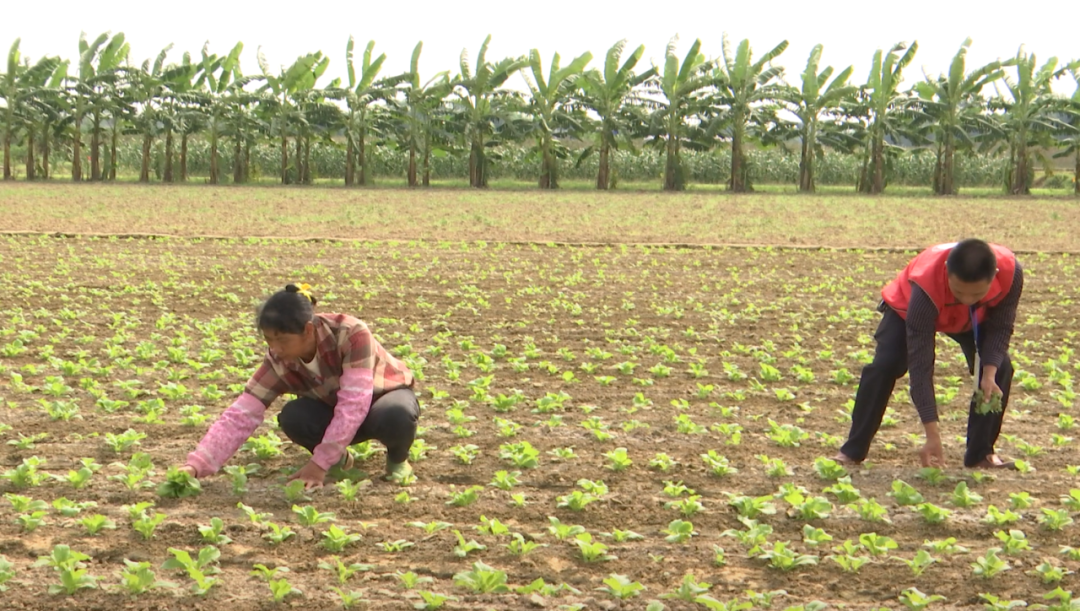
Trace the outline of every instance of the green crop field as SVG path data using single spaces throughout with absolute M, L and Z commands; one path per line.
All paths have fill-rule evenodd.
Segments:
M 1076 209 L 1072 200 L 894 196 L 692 193 L 681 194 L 432 190 L 19 185 L 0 186 L 4 236 L 0 238 L 4 298 L 0 307 L 0 589 L 5 608 L 201 608 L 272 609 L 276 599 L 294 607 L 380 609 L 857 609 L 1014 608 L 1021 603 L 1073 610 L 1080 556 L 1080 458 L 1076 452 L 1077 290 Z M 308 459 L 274 426 L 277 407 L 219 476 L 203 479 L 198 494 L 172 499 L 163 483 L 242 387 L 266 348 L 251 321 L 257 300 L 290 281 L 310 282 L 322 310 L 356 314 L 416 373 L 423 411 L 412 455 L 416 476 L 398 484 L 380 482 L 381 445 L 353 446 L 357 471 L 333 473 L 328 486 L 307 494 L 284 486 L 286 476 Z M 1011 352 L 1017 376 L 998 451 L 1022 460 L 1019 473 L 972 472 L 961 469 L 969 380 L 956 346 L 940 342 L 936 379 L 948 465 L 942 471 L 916 468 L 922 429 L 901 382 L 866 465 L 849 471 L 830 460 L 846 434 L 860 368 L 872 357 L 878 291 L 920 245 L 971 235 L 1001 241 L 1021 251 L 1028 278 Z

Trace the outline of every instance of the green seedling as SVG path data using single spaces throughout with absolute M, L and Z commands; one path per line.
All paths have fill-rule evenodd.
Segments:
M 1002 572 L 1011 569 L 1010 564 L 998 556 L 999 548 L 989 548 L 983 556 L 976 559 L 972 566 L 974 575 L 986 579 L 990 579 Z
M 257 464 L 249 464 L 247 465 L 232 465 L 224 467 L 224 472 L 230 475 L 233 493 L 239 497 L 247 493 L 248 476 L 257 473 L 261 467 Z
M 267 521 L 261 524 L 270 530 L 261 536 L 273 545 L 278 545 L 287 540 L 295 536 L 295 534 L 289 526 L 281 526 L 275 523 Z
M 186 471 L 175 467 L 170 467 L 167 473 L 166 481 L 161 483 L 157 488 L 157 492 L 159 496 L 167 498 L 184 498 L 198 495 L 201 491 L 201 486 L 197 478 Z
M 172 582 L 158 580 L 149 562 L 135 562 L 128 559 L 124 559 L 125 568 L 119 572 L 120 580 L 120 588 L 132 596 L 143 594 L 156 589 L 174 589 L 178 585 Z
M 617 559 L 617 557 L 606 553 L 609 548 L 604 544 L 599 542 L 595 542 L 590 534 L 586 533 L 582 533 L 575 536 L 573 543 L 579 548 L 583 560 L 588 563 L 608 561 Z
M 547 544 L 542 544 L 532 541 L 526 540 L 522 534 L 518 533 L 511 533 L 512 539 L 510 543 L 502 545 L 513 554 L 519 556 L 523 556 L 540 547 L 547 547 Z
M 307 527 L 311 527 L 322 523 L 335 522 L 335 515 L 331 512 L 320 512 L 314 507 L 309 505 L 302 507 L 293 504 L 292 510 L 297 516 L 300 524 Z
M 339 556 L 332 556 L 327 559 L 329 560 L 318 563 L 318 568 L 333 572 L 336 576 L 339 585 L 345 585 L 348 580 L 358 573 L 370 571 L 374 568 L 373 565 L 357 563 L 347 564 L 343 562 Z
M 353 544 L 361 540 L 362 536 L 358 534 L 350 534 L 339 527 L 335 525 L 331 525 L 327 530 L 323 532 L 323 539 L 321 543 L 322 547 L 333 553 L 340 553 L 349 545 Z
M 209 525 L 199 525 L 198 530 L 204 542 L 216 545 L 223 545 L 231 543 L 233 540 L 224 534 L 225 524 L 220 518 L 214 517 L 211 520 Z
M 66 545 L 55 545 L 50 555 L 46 556 L 40 556 L 34 566 L 51 566 L 60 578 L 60 584 L 50 584 L 48 590 L 50 595 L 62 594 L 72 595 L 80 589 L 97 588 L 97 577 L 89 575 L 85 562 L 90 560 L 90 556 L 72 550 Z
M 645 590 L 645 586 L 638 582 L 629 580 L 625 575 L 613 574 L 603 580 L 604 587 L 596 589 L 602 591 L 619 600 L 625 600 L 639 596 L 641 592 Z
M 466 540 L 459 530 L 452 530 L 459 543 L 454 548 L 455 557 L 467 557 L 470 552 L 477 551 L 481 551 L 487 549 L 485 545 L 481 544 L 474 540 Z
M 509 592 L 509 588 L 506 584 L 507 578 L 506 573 L 495 569 L 481 562 L 475 562 L 469 572 L 460 572 L 454 575 L 454 583 L 459 586 L 478 594 L 499 593 Z

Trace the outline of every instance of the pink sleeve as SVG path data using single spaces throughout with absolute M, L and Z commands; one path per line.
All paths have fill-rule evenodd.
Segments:
M 187 465 L 196 468 L 196 477 L 203 477 L 217 472 L 233 455 L 263 421 L 266 407 L 256 396 L 245 392 L 227 409 L 221 415 L 208 431 L 194 452 L 190 453 L 187 458 Z
M 334 414 L 321 442 L 313 451 L 312 460 L 326 471 L 339 461 L 369 412 L 373 393 L 373 370 L 366 368 L 345 368 L 340 378 L 340 382 Z

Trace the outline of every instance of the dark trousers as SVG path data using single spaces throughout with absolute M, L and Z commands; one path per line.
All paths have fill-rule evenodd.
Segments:
M 419 411 L 418 399 L 411 388 L 404 388 L 385 393 L 374 399 L 367 415 L 350 444 L 376 439 L 387 447 L 388 461 L 399 463 L 407 460 L 416 433 Z M 334 414 L 334 408 L 318 399 L 300 397 L 286 403 L 278 417 L 278 424 L 287 437 L 293 442 L 311 451 L 321 442 Z
M 877 343 L 873 362 L 863 368 L 852 415 L 852 424 L 848 439 L 841 449 L 843 454 L 856 461 L 862 461 L 867 456 L 870 445 L 879 427 L 896 382 L 907 372 L 908 362 L 906 335 L 906 322 L 891 308 L 886 307 L 880 324 L 874 337 Z M 970 405 L 967 432 L 967 447 L 964 462 L 965 466 L 974 466 L 994 452 L 994 446 L 1000 432 L 1004 410 L 1008 404 L 1014 371 L 1007 353 L 998 370 L 995 380 L 1002 391 L 1002 412 L 981 415 L 976 412 L 976 403 L 973 398 Z M 975 349 L 974 333 L 949 334 L 960 346 L 967 361 L 969 372 L 973 372 Z

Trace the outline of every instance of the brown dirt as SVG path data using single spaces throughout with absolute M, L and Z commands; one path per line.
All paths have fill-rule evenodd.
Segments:
M 242 187 L 114 184 L 8 183 L 0 186 L 0 231 L 19 231 L 117 234 L 142 233 L 182 236 L 264 236 L 362 239 L 705 244 L 921 248 L 934 243 L 975 236 L 1027 251 L 1080 251 L 1074 228 L 1080 225 L 1080 209 L 1073 198 L 935 198 L 904 195 L 863 196 L 855 193 L 806 196 L 773 193 L 735 194 L 720 192 L 614 192 L 601 194 L 587 191 L 508 191 Z
M 964 407 L 960 397 L 943 409 L 949 482 L 936 487 L 918 479 L 909 434 L 920 432 L 914 410 L 901 398 L 892 405 L 898 424 L 881 430 L 867 469 L 853 473 L 854 486 L 889 509 L 892 524 L 869 524 L 846 508 L 813 523 L 840 541 L 871 531 L 897 540 L 896 558 L 911 558 L 927 539 L 954 537 L 972 553 L 945 557 L 918 579 L 897 559 L 878 560 L 851 577 L 829 560 L 788 573 L 768 568 L 723 531 L 741 527 L 725 494 L 770 495 L 786 481 L 823 494 L 812 466 L 848 428 L 837 415 L 855 388 L 830 383 L 831 371 L 841 366 L 858 375 L 857 350 L 873 350 L 876 292 L 905 261 L 903 254 L 839 252 L 795 253 L 766 249 L 579 248 L 417 243 L 391 245 L 232 241 L 61 239 L 19 237 L 0 241 L 6 289 L 0 347 L 22 331 L 38 329 L 25 354 L 0 358 L 5 441 L 44 431 L 50 436 L 30 451 L 0 445 L 0 470 L 12 469 L 31 454 L 48 459 L 45 472 L 61 475 L 85 456 L 106 465 L 82 491 L 56 480 L 19 492 L 4 480 L 0 489 L 46 500 L 95 501 L 119 528 L 93 538 L 51 511 L 46 525 L 24 535 L 9 504 L 1 508 L 0 550 L 17 568 L 3 599 L 9 609 L 258 609 L 271 608 L 267 587 L 248 574 L 255 563 L 290 567 L 289 580 L 305 594 L 285 606 L 330 608 L 332 577 L 316 565 L 330 555 L 318 546 L 319 532 L 298 525 L 279 488 L 283 467 L 304 464 L 306 452 L 286 443 L 284 456 L 266 461 L 242 501 L 297 531 L 298 539 L 271 548 L 239 510 L 226 477 L 207 478 L 202 496 L 181 501 L 157 499 L 152 491 L 130 492 L 105 476 L 118 472 L 101 436 L 133 427 L 148 434 L 138 449 L 152 454 L 160 483 L 166 466 L 183 461 L 208 426 L 180 425 L 180 407 L 194 403 L 216 416 L 231 400 L 202 401 L 191 365 L 171 364 L 166 369 L 191 374 L 183 382 L 196 396 L 168 404 L 163 424 L 135 424 L 133 406 L 111 415 L 95 408 L 93 398 L 68 376 L 83 419 L 52 422 L 39 405 L 42 393 L 16 389 L 9 374 L 35 363 L 42 369 L 23 380 L 36 387 L 58 372 L 38 351 L 50 343 L 62 359 L 76 359 L 75 349 L 107 366 L 104 341 L 115 333 L 113 314 L 135 323 L 125 348 L 147 341 L 163 347 L 179 336 L 192 356 L 210 345 L 201 327 L 221 316 L 219 388 L 243 381 L 249 367 L 233 370 L 232 342 L 260 349 L 250 323 L 251 304 L 267 289 L 295 279 L 313 282 L 326 310 L 354 313 L 368 321 L 389 348 L 408 344 L 423 357 L 423 440 L 435 448 L 419 463 L 408 506 L 393 501 L 400 488 L 377 482 L 350 505 L 332 487 L 314 493 L 312 505 L 337 515 L 339 525 L 365 537 L 347 552 L 348 560 L 376 565 L 347 586 L 362 591 L 370 609 L 401 609 L 414 600 L 391 575 L 408 569 L 434 580 L 420 588 L 459 597 L 448 608 L 529 608 L 533 602 L 518 594 L 476 595 L 454 585 L 452 577 L 476 559 L 503 570 L 514 587 L 541 578 L 580 590 L 544 601 L 549 608 L 576 602 L 590 608 L 638 609 L 676 586 L 688 571 L 712 585 L 711 596 L 726 601 L 751 591 L 787 590 L 780 607 L 816 599 L 849 609 L 898 608 L 897 595 L 908 586 L 948 597 L 951 606 L 976 608 L 982 591 L 1036 603 L 1051 588 L 1027 572 L 1046 559 L 1076 571 L 1078 563 L 1057 554 L 1059 545 L 1077 541 L 1077 524 L 1053 534 L 1035 524 L 1041 508 L 1060 508 L 1058 497 L 1079 484 L 1063 468 L 1078 463 L 1074 444 L 1052 448 L 1060 404 L 1044 364 L 1075 344 L 1075 266 L 1071 257 L 1032 256 L 1023 260 L 1029 275 L 1013 350 L 1019 368 L 1036 374 L 1043 387 L 1029 392 L 1018 388 L 1004 431 L 1018 443 L 1000 442 L 998 450 L 1018 457 L 1020 440 L 1044 447 L 1031 474 L 1006 473 L 979 485 L 960 469 Z M 53 570 L 31 564 L 59 542 L 91 555 L 90 572 L 112 589 L 124 558 L 152 561 L 159 576 L 181 584 L 180 591 L 132 598 L 108 589 L 50 598 Z M 1019 523 L 1034 549 L 1008 559 L 1013 569 L 987 582 L 973 578 L 969 564 L 997 542 L 994 527 L 980 522 L 990 504 L 1005 508 L 1011 494 L 1024 490 L 1038 500 Z M 226 521 L 233 543 L 221 547 L 221 585 L 202 600 L 185 593 L 191 580 L 158 568 L 172 546 L 195 551 L 201 544 L 197 527 L 216 516 Z M 542 354 L 517 374 L 505 359 L 497 360 L 491 394 L 522 390 L 529 400 L 505 415 L 472 398 L 466 382 L 483 376 L 472 356 L 501 342 L 512 357 L 522 356 L 530 336 Z M 584 564 L 576 548 L 547 534 L 548 516 L 583 526 L 595 537 L 619 527 L 645 535 L 640 542 L 608 543 L 617 561 Z M 500 444 L 527 440 L 540 451 L 540 465 L 520 475 L 528 506 L 509 507 L 509 494 L 486 485 L 496 471 L 515 469 L 499 458 Z M 698 534 L 685 544 L 667 543 L 661 531 L 679 514 L 663 507 L 665 480 L 681 481 L 701 495 L 705 511 L 690 518 Z M 947 524 L 929 527 L 886 495 L 894 478 L 914 484 L 928 501 L 956 510 Z M 521 559 L 500 546 L 508 540 L 474 531 L 481 516 L 496 517 L 515 531 L 547 544 Z M 154 393 L 167 374 L 136 358 L 131 365 L 96 378 L 110 398 L 121 398 L 114 381 L 136 379 Z M 150 542 L 133 532 L 120 505 L 153 499 L 168 518 Z M 784 379 L 761 392 L 723 375 L 725 361 L 758 378 L 757 349 L 769 353 Z M 769 541 L 789 541 L 798 552 L 825 556 L 802 542 L 803 521 L 784 515 L 788 505 L 778 498 Z M 605 481 L 611 493 L 579 513 L 555 505 L 582 478 Z M 407 522 L 442 520 L 489 547 L 464 559 L 455 557 L 452 528 L 428 536 Z M 612 607 L 598 589 L 610 573 L 623 574 L 647 587 L 642 597 Z M 740 445 L 729 445 L 719 432 L 681 433 L 673 419 L 682 412 L 701 426 L 735 422 L 745 428 Z M 799 447 L 783 448 L 767 438 L 768 420 L 797 425 L 811 435 Z M 560 413 L 565 426 L 541 426 L 550 415 L 531 412 L 544 393 L 562 391 L 572 396 Z M 445 412 L 456 400 L 467 401 L 474 437 L 456 438 Z M 964 477 L 985 500 L 969 510 L 948 506 L 951 488 Z M 941 340 L 937 382 L 963 375 L 954 345 Z M 709 474 L 699 457 L 711 449 L 727 457 L 738 473 L 720 479 Z M 458 508 L 446 504 L 453 488 L 485 486 L 477 504 Z M 450 379 L 441 356 L 426 352 L 446 329 L 445 354 L 464 365 L 458 380 Z M 756 455 L 786 460 L 794 475 L 769 479 Z M 604 453 L 624 446 L 634 464 L 622 473 L 607 469 Z M 653 346 L 668 345 L 678 357 L 668 377 L 647 371 L 663 361 Z M 461 465 L 447 450 L 464 442 L 480 447 L 473 465 Z M 666 452 L 680 464 L 667 475 L 647 468 L 656 452 Z M 581 424 L 596 415 L 615 437 L 600 443 Z M 516 438 L 500 437 L 493 415 L 523 425 Z M 603 387 L 579 367 L 594 362 L 616 381 Z M 377 544 L 401 538 L 416 545 L 398 554 L 385 553 Z M 800 384 L 791 372 L 801 357 L 817 380 Z M 547 453 L 557 447 L 575 447 L 579 458 L 560 463 Z M 712 565 L 714 544 L 727 550 L 727 567 Z M 612 368 L 626 359 L 640 363 L 631 377 Z M 686 370 L 700 358 L 709 374 L 696 380 Z M 695 397 L 696 383 L 716 386 L 708 401 Z M 773 388 L 791 388 L 795 401 L 778 402 Z M 613 353 L 606 362 L 585 354 L 590 347 Z M 154 324 L 165 311 L 179 318 L 159 329 Z M 252 454 L 242 451 L 231 464 L 254 462 Z M 652 405 L 633 410 L 639 391 Z M 544 360 L 560 368 L 555 375 L 539 369 Z M 1076 576 L 1067 576 L 1061 586 L 1076 590 Z M 361 466 L 376 473 L 379 455 Z M 574 371 L 578 382 L 564 382 L 562 371 Z M 649 426 L 625 432 L 632 419 Z M 694 607 L 669 599 L 670 610 Z M 556 353 L 562 347 L 574 354 L 571 362 Z M 725 418 L 718 406 L 740 408 Z M 957 397 L 971 392 L 965 380 Z

